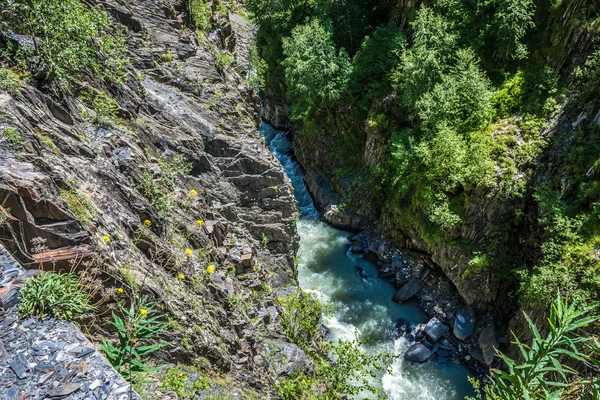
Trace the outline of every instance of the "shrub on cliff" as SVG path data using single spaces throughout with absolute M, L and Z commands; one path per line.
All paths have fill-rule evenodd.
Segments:
M 0 24 L 17 34 L 27 35 L 33 38 L 31 44 L 12 49 L 13 56 L 23 65 L 28 65 L 39 76 L 49 80 L 56 80 L 63 90 L 68 89 L 74 80 L 87 75 L 92 78 L 98 77 L 112 81 L 121 82 L 125 75 L 124 38 L 112 25 L 108 15 L 97 6 L 89 6 L 79 0 L 17 0 L 13 2 L 2 0 L 0 4 L 5 12 L 0 13 Z
M 381 391 L 373 386 L 372 382 L 376 375 L 377 371 L 382 371 L 390 358 L 390 354 L 382 353 L 371 355 L 365 352 L 358 341 L 342 339 L 328 347 L 328 358 L 312 354 L 316 365 L 314 374 L 298 373 L 291 377 L 282 381 L 276 390 L 280 400 L 295 400 L 299 399 L 310 400 L 340 400 L 359 395 L 374 394 L 381 398 Z

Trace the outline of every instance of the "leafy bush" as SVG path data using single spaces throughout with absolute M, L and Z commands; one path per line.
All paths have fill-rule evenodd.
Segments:
M 118 372 L 131 382 L 137 383 L 141 381 L 139 374 L 161 370 L 161 367 L 147 366 L 147 356 L 152 353 L 169 344 L 165 342 L 149 344 L 144 344 L 156 338 L 157 334 L 164 329 L 164 324 L 161 320 L 163 315 L 155 314 L 155 310 L 143 303 L 136 304 L 132 303 L 129 308 L 123 307 L 121 309 L 124 319 L 112 312 L 113 321 L 112 325 L 117 329 L 118 339 L 117 346 L 107 339 L 103 339 L 103 349 L 108 360 Z
M 505 117 L 511 115 L 513 112 L 518 111 L 522 104 L 524 99 L 526 89 L 525 85 L 524 72 L 520 69 L 511 77 L 505 80 L 499 90 L 496 92 L 491 100 L 497 111 L 499 117 Z
M 117 115 L 119 107 L 116 101 L 108 95 L 102 92 L 91 89 L 84 90 L 79 94 L 78 98 L 88 104 L 94 112 L 91 116 L 88 112 L 83 112 L 84 118 L 95 124 L 106 123 L 114 125 L 118 124 L 119 121 Z
M 380 395 L 379 390 L 372 386 L 371 379 L 375 377 L 377 371 L 381 371 L 392 356 L 384 353 L 373 355 L 369 355 L 362 350 L 359 342 L 342 339 L 328 347 L 331 359 L 317 358 L 315 371 L 313 375 L 298 373 L 294 376 L 282 381 L 276 391 L 281 400 L 294 400 L 298 399 L 315 400 L 325 399 L 330 400 L 346 399 L 351 396 L 370 394 Z
M 210 27 L 211 10 L 209 4 L 204 0 L 186 0 L 185 3 L 187 7 L 188 12 L 191 18 L 190 19 L 193 28 L 200 29 L 198 30 L 204 31 L 208 30 Z
M 571 379 L 577 372 L 566 363 L 575 361 L 582 362 L 590 361 L 590 357 L 583 352 L 582 346 L 592 342 L 592 338 L 578 336 L 578 331 L 597 321 L 596 316 L 588 316 L 592 308 L 577 309 L 574 304 L 565 302 L 559 295 L 554 301 L 551 308 L 548 322 L 549 334 L 543 339 L 538 329 L 526 313 L 523 313 L 533 337 L 531 345 L 522 344 L 515 335 L 515 342 L 524 360 L 519 362 L 502 353 L 498 354 L 507 367 L 507 371 L 494 369 L 490 376 L 491 384 L 484 386 L 482 391 L 477 384 L 480 399 L 483 391 L 487 400 L 518 400 L 527 399 L 536 400 L 561 399 L 567 389 L 572 394 L 575 385 L 592 395 L 578 398 L 596 399 L 600 390 L 600 382 L 594 381 L 580 380 L 574 384 Z
M 59 319 L 71 320 L 95 309 L 90 304 L 90 296 L 82 289 L 82 285 L 79 279 L 76 275 L 70 273 L 66 274 L 50 272 L 47 272 L 40 275 L 28 279 L 20 292 L 21 296 L 20 309 L 21 314 L 25 317 L 36 315 L 43 318 L 49 315 Z
M 171 211 L 175 204 L 176 199 L 175 192 L 178 176 L 187 174 L 191 169 L 191 165 L 186 163 L 182 155 L 174 155 L 170 160 L 159 156 L 158 163 L 161 173 L 155 174 L 149 169 L 143 169 L 140 181 L 136 186 L 138 190 L 157 210 L 165 215 Z
M 29 55 L 35 55 L 34 70 L 43 71 L 47 79 L 56 79 L 63 90 L 69 88 L 74 79 L 79 79 L 86 73 L 93 77 L 97 76 L 120 83 L 125 77 L 124 69 L 126 62 L 123 36 L 112 25 L 107 14 L 96 6 L 88 6 L 80 0 L 46 0 L 42 1 L 26 0 L 18 0 L 14 2 L 5 3 L 8 9 L 0 15 L 2 19 L 18 33 L 32 36 L 39 39 L 33 48 L 15 53 L 25 65 Z
M 7 127 L 2 130 L 2 136 L 8 143 L 19 144 L 23 142 L 23 139 L 21 135 L 17 129 L 12 127 Z
M 216 57 L 216 65 L 219 69 L 223 70 L 232 66 L 234 62 L 234 58 L 230 53 L 226 52 L 217 52 Z
M 210 381 L 206 377 L 202 375 L 200 371 L 194 368 L 190 371 L 186 368 L 180 365 L 166 369 L 161 377 L 161 388 L 175 392 L 180 400 L 203 398 L 203 394 L 210 388 Z
M 20 76 L 13 71 L 7 68 L 0 67 L 0 89 L 8 93 L 14 97 L 21 95 L 19 89 L 21 85 L 21 80 Z
M 294 294 L 290 294 L 285 299 L 279 298 L 280 304 L 284 307 L 284 311 L 280 316 L 288 338 L 294 343 L 303 348 L 307 348 L 317 332 L 321 321 L 321 316 L 330 310 L 326 307 L 325 308 L 313 293 L 305 292 L 299 290 Z

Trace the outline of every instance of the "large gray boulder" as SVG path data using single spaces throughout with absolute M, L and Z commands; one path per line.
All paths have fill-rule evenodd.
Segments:
M 271 340 L 266 343 L 267 350 L 274 365 L 273 366 L 275 371 L 278 375 L 286 377 L 294 375 L 298 371 L 308 371 L 311 367 L 311 362 L 302 349 L 296 345 L 282 340 Z
M 482 352 L 483 358 L 486 365 L 491 365 L 496 355 L 498 344 L 495 331 L 493 324 L 489 324 L 481 333 L 479 339 L 479 345 Z
M 431 340 L 436 341 L 440 339 L 444 335 L 448 333 L 449 327 L 445 325 L 440 321 L 434 317 L 425 326 L 424 330 L 427 335 Z
M 414 278 L 405 283 L 400 289 L 397 290 L 392 299 L 395 302 L 401 303 L 415 296 L 420 291 L 424 284 L 420 279 Z
M 422 363 L 428 361 L 431 356 L 431 351 L 427 347 L 420 343 L 417 343 L 410 346 L 404 355 L 404 359 L 411 362 Z
M 456 317 L 454 321 L 453 332 L 456 338 L 460 340 L 465 340 L 472 335 L 474 328 L 475 320 L 475 316 L 472 307 L 468 306 L 463 306 L 457 310 Z

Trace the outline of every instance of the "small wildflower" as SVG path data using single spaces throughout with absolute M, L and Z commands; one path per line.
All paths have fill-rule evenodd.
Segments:
M 193 196 L 197 196 L 198 193 L 197 192 L 195 189 L 193 189 L 190 191 L 190 195 Z
M 184 280 L 185 279 L 185 275 L 181 273 L 178 275 L 178 276 L 180 280 Z
M 186 248 L 185 253 L 187 256 L 191 256 L 193 253 L 192 249 L 188 248 Z
M 147 309 L 140 309 L 140 313 L 143 317 L 144 316 L 147 314 Z
M 213 266 L 212 264 L 207 267 L 207 272 L 210 274 L 214 273 L 215 269 L 214 264 Z
M 204 225 L 204 221 L 201 219 L 199 219 L 196 221 L 198 226 L 200 226 Z
M 109 244 L 111 240 L 109 236 L 105 235 L 104 237 L 103 235 L 103 239 L 106 244 Z
M 119 294 L 123 294 L 124 293 L 124 289 L 121 287 L 120 286 L 117 290 L 117 291 Z
M 150 227 L 152 223 L 151 222 L 151 221 L 147 219 L 146 220 L 145 219 L 143 223 L 146 227 Z

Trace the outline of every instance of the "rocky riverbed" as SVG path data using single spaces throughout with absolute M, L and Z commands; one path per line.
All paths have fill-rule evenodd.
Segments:
M 412 344 L 405 354 L 405 359 L 412 362 L 456 362 L 466 365 L 476 374 L 481 376 L 487 373 L 496 360 L 496 349 L 502 344 L 508 343 L 508 338 L 499 335 L 491 315 L 476 312 L 474 308 L 464 304 L 455 288 L 439 269 L 422 254 L 394 249 L 386 239 L 371 231 L 364 231 L 349 238 L 352 253 L 363 254 L 377 265 L 379 277 L 387 280 L 396 287 L 396 291 L 390 301 L 402 303 L 415 298 L 428 317 L 428 321 L 411 328 L 405 319 L 397 322 L 398 334 L 406 337 Z

